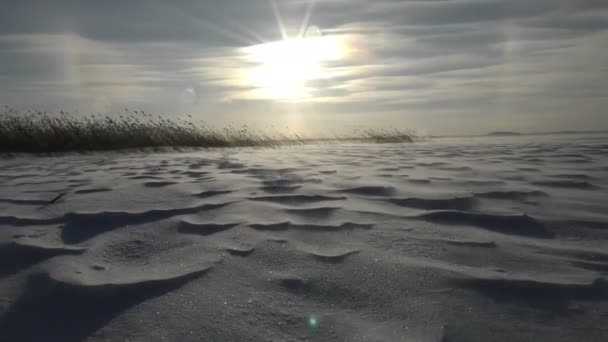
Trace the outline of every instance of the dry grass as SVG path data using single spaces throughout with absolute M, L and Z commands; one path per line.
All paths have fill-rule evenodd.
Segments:
M 349 138 L 353 140 L 358 140 L 376 143 L 390 143 L 413 142 L 416 140 L 416 136 L 414 132 L 408 131 L 401 131 L 397 129 L 382 129 L 380 130 L 368 129 L 360 132 L 356 132 L 353 138 Z
M 249 130 L 246 126 L 239 128 L 212 129 L 199 121 L 171 120 L 145 113 L 141 111 L 126 112 L 117 118 L 97 116 L 74 116 L 63 111 L 58 113 L 40 112 L 22 112 L 6 107 L 0 110 L 0 152 L 9 153 L 43 153 L 77 151 L 75 152 L 166 147 L 186 148 L 191 147 L 238 147 L 253 146 L 270 147 L 287 144 L 298 144 L 321 141 L 317 139 L 304 139 L 294 133 L 269 135 L 262 132 Z M 341 138 L 332 140 L 352 140 L 381 143 L 386 142 L 412 142 L 414 138 L 413 134 L 395 130 L 385 131 L 366 130 L 357 133 L 351 137 Z

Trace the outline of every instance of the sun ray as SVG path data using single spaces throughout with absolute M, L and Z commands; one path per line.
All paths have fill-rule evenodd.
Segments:
M 304 18 L 298 34 L 298 37 L 304 37 L 309 25 L 313 10 L 315 5 L 315 1 L 314 0 L 310 0 L 307 2 L 307 6 Z
M 231 24 L 241 33 L 251 38 L 255 41 L 255 44 L 258 44 L 268 42 L 269 40 L 263 37 L 247 27 L 242 24 L 237 22 L 231 21 L 230 24 Z
M 288 35 L 281 15 L 280 11 L 276 2 L 276 0 L 269 0 L 270 2 L 273 13 L 277 22 L 278 27 L 280 31 L 282 39 L 287 39 Z
M 172 12 L 177 14 L 183 18 L 182 20 L 187 21 L 192 24 L 197 26 L 202 30 L 208 30 L 218 34 L 224 37 L 235 41 L 241 44 L 245 44 L 249 45 L 257 43 L 255 41 L 243 35 L 221 27 L 213 22 L 206 20 L 197 16 L 193 12 L 189 12 L 179 7 L 166 5 L 162 8 L 168 12 Z

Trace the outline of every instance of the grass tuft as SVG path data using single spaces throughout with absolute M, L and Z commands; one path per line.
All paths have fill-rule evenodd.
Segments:
M 214 129 L 207 126 L 201 121 L 189 121 L 180 119 L 172 120 L 139 111 L 131 111 L 125 110 L 125 114 L 116 117 L 94 115 L 86 116 L 74 116 L 66 112 L 53 113 L 41 111 L 21 112 L 5 106 L 0 112 L 0 153 L 38 153 L 102 151 L 125 149 L 158 148 L 166 147 L 185 148 L 243 147 L 248 146 L 271 147 L 287 144 L 302 144 L 310 142 L 351 140 L 380 143 L 411 142 L 415 139 L 413 134 L 394 130 L 367 130 L 355 133 L 353 137 L 333 139 L 306 139 L 294 133 L 283 134 L 279 133 L 271 135 L 263 132 L 250 130 L 246 125 L 240 128 L 229 127 L 222 129 Z

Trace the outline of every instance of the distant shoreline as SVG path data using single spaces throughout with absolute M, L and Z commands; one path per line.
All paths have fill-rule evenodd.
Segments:
M 608 134 L 608 130 L 600 130 L 596 131 L 566 131 L 544 132 L 522 132 L 500 131 L 492 132 L 484 134 L 470 135 L 433 135 L 429 137 L 433 138 L 451 138 L 474 137 L 507 137 L 528 136 L 551 135 L 566 135 L 589 134 Z
M 494 131 L 496 132 L 491 132 L 486 134 L 486 136 L 517 136 L 522 135 L 522 133 L 509 131 Z

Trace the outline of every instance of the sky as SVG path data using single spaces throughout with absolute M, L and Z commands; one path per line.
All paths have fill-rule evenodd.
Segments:
M 129 108 L 174 118 L 188 114 L 216 126 L 245 124 L 262 129 L 279 127 L 310 135 L 339 133 L 362 128 L 398 128 L 439 135 L 478 134 L 500 130 L 528 132 L 568 130 L 608 130 L 608 0 L 435 0 L 417 1 L 397 0 L 130 0 L 83 1 L 79 0 L 0 0 L 0 103 L 14 108 L 116 115 Z

